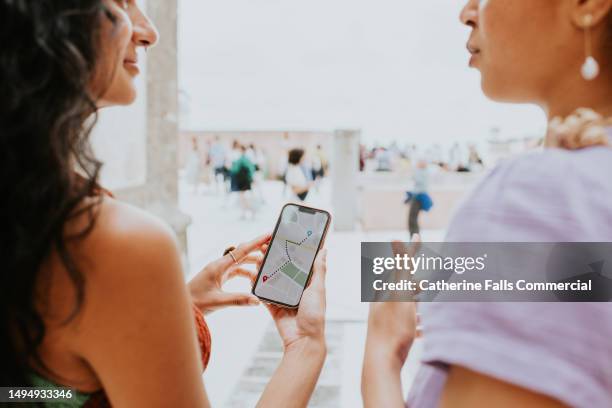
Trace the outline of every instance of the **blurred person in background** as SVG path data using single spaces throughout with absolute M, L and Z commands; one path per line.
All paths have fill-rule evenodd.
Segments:
M 428 211 L 433 207 L 433 202 L 428 192 L 429 186 L 429 173 L 427 161 L 423 158 L 418 158 L 414 169 L 413 178 L 414 186 L 412 190 L 407 193 L 405 203 L 409 204 L 408 229 L 411 237 L 415 234 L 420 234 L 419 219 L 419 215 L 422 210 Z
M 236 161 L 240 158 L 242 154 L 241 149 L 240 143 L 235 139 L 232 143 L 231 148 L 226 156 L 225 165 L 227 173 L 228 185 L 228 193 L 225 198 L 224 203 L 224 207 L 228 206 L 234 197 L 235 195 L 231 193 L 239 192 L 236 182 L 235 174 L 232 170 Z
M 391 153 L 386 147 L 381 147 L 376 150 L 375 159 L 377 164 L 376 171 L 379 172 L 389 172 L 393 170 L 393 158 Z
M 510 160 L 497 166 L 460 207 L 447 231 L 446 242 L 612 242 L 612 51 L 612 0 L 569 0 L 547 1 L 519 0 L 469 0 L 461 13 L 461 21 L 472 30 L 467 46 L 471 57 L 469 65 L 480 70 L 482 90 L 490 99 L 504 102 L 538 104 L 549 118 L 545 149 Z M 362 393 L 365 407 L 456 408 L 484 406 L 497 407 L 612 407 L 612 308 L 610 303 L 429 303 L 419 305 L 424 347 L 422 362 L 406 402 L 402 393 L 400 373 L 416 336 L 416 304 L 409 302 L 371 303 L 362 380 Z
M 232 146 L 227 156 L 226 161 L 226 167 L 230 170 L 233 166 L 235 161 L 236 161 L 242 156 L 243 152 L 242 145 L 236 140 L 232 141 Z
M 360 144 L 359 149 L 359 160 L 358 158 L 359 164 L 358 162 L 360 172 L 364 172 L 365 170 L 367 157 L 368 155 L 367 148 L 364 144 Z
M 241 219 L 246 219 L 247 215 L 250 213 L 252 219 L 254 219 L 256 214 L 256 210 L 251 192 L 256 169 L 255 165 L 248 156 L 248 149 L 243 145 L 239 145 L 238 149 L 240 153 L 238 158 L 234 160 L 230 171 L 232 182 L 232 192 L 239 192 L 239 203 L 241 210 Z
M 262 185 L 265 179 L 265 170 L 266 162 L 265 157 L 262 151 L 258 149 L 256 145 L 251 143 L 247 151 L 247 156 L 254 165 L 255 172 L 253 176 L 252 189 L 255 199 L 261 204 L 265 203 L 265 199 L 262 188 Z
M 323 150 L 321 145 L 317 145 L 316 149 L 312 157 L 312 177 L 314 184 L 316 190 L 318 191 L 321 181 L 325 177 L 328 164 L 327 158 Z
M 214 173 L 215 190 L 219 191 L 219 186 L 222 186 L 221 191 L 226 192 L 227 190 L 226 184 L 228 177 L 228 169 L 226 166 L 226 148 L 220 140 L 219 136 L 215 136 L 214 141 L 211 146 L 208 155 L 208 159 Z
M 137 92 L 134 81 L 139 72 L 138 51 L 156 44 L 159 34 L 134 0 L 0 0 L 0 94 L 0 193 L 4 199 L 0 222 L 0 255 L 0 386 L 15 388 L 32 386 L 59 391 L 59 387 L 71 387 L 74 398 L 60 405 L 64 407 L 210 407 L 201 375 L 211 356 L 211 337 L 203 315 L 225 307 L 258 304 L 258 300 L 248 293 L 228 293 L 221 290 L 224 282 L 238 275 L 253 279 L 255 274 L 243 267 L 249 263 L 260 264 L 270 238 L 269 234 L 239 246 L 205 267 L 186 286 L 178 243 L 171 228 L 157 218 L 114 198 L 98 184 L 101 164 L 92 153 L 88 139 L 100 108 L 133 103 Z M 313 278 L 297 311 L 268 306 L 283 343 L 283 357 L 262 395 L 259 406 L 305 407 L 315 386 L 326 355 L 324 332 L 325 308 L 325 252 L 315 261 Z
M 300 201 L 305 201 L 309 193 L 311 186 L 310 180 L 308 179 L 302 166 L 305 153 L 304 149 L 293 149 L 289 151 L 287 171 L 285 177 L 287 187 L 290 189 L 296 199 Z
M 327 155 L 325 151 L 321 145 L 317 145 L 316 151 L 315 153 L 318 157 L 321 164 L 321 169 L 319 173 L 319 177 L 323 178 L 326 177 L 329 170 L 329 160 Z
M 464 155 L 461 147 L 458 142 L 455 142 L 449 150 L 448 159 L 448 165 L 452 171 L 460 171 L 464 164 Z
M 484 163 L 480 155 L 476 146 L 476 145 L 472 144 L 470 145 L 469 146 L 469 154 L 468 165 L 471 171 L 476 171 L 480 170 L 484 168 Z

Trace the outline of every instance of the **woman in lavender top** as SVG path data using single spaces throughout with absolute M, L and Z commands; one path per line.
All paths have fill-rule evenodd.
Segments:
M 461 14 L 461 21 L 473 29 L 467 47 L 471 55 L 470 66 L 481 70 L 483 90 L 489 98 L 500 101 L 538 104 L 549 118 L 550 126 L 544 150 L 501 164 L 488 176 L 459 209 L 448 230 L 447 240 L 451 242 L 541 242 L 612 241 L 612 19 L 612 0 L 469 0 Z M 415 337 L 416 307 L 411 303 L 382 303 L 371 305 L 363 373 L 362 393 L 366 407 L 476 407 L 612 407 L 612 306 L 608 303 L 452 303 L 424 304 L 420 306 L 425 349 L 420 370 L 405 403 L 401 389 L 400 372 Z

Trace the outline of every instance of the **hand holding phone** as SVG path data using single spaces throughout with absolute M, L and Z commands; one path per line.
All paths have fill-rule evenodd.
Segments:
M 266 302 L 290 308 L 298 307 L 303 293 L 312 273 L 313 264 L 317 255 L 323 244 L 332 216 L 326 211 L 295 204 L 288 204 L 283 207 L 252 292 L 256 296 Z
M 324 335 L 326 302 L 326 292 L 325 287 L 327 250 L 321 250 L 318 255 L 313 266 L 313 270 L 310 283 L 304 291 L 300 304 L 299 309 L 280 306 L 273 304 L 266 304 L 275 322 L 279 334 L 282 340 L 285 351 L 293 345 L 297 346 L 300 341 L 307 338 L 316 342 L 325 343 Z

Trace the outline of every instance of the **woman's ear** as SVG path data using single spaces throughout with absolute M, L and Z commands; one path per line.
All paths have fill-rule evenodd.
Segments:
M 607 21 L 608 21 L 608 17 L 612 11 L 612 0 L 568 0 L 570 4 L 570 16 L 574 25 L 575 25 L 579 28 L 583 29 L 589 26 L 594 27 Z

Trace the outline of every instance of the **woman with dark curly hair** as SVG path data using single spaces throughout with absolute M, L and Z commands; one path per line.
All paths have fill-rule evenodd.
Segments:
M 155 218 L 113 198 L 97 185 L 101 164 L 90 151 L 89 138 L 98 108 L 132 103 L 136 97 L 134 79 L 139 73 L 137 50 L 155 45 L 159 35 L 134 0 L 0 0 L 0 194 L 4 201 L 0 216 L 2 270 L 0 277 L 0 386 L 22 387 L 27 386 L 70 387 L 78 391 L 70 406 L 142 406 L 205 407 L 209 405 L 200 375 L 210 353 L 210 336 L 202 315 L 226 306 L 258 304 L 257 299 L 248 294 L 223 293 L 221 285 L 234 276 L 254 277 L 241 265 L 262 262 L 258 251 L 266 251 L 268 235 L 242 245 L 205 267 L 187 286 L 183 282 L 179 252 L 172 230 Z M 299 311 L 269 308 L 285 345 L 284 357 L 260 401 L 260 405 L 305 406 L 313 390 L 324 360 L 325 260 L 323 253 L 316 261 L 311 285 L 306 291 Z

